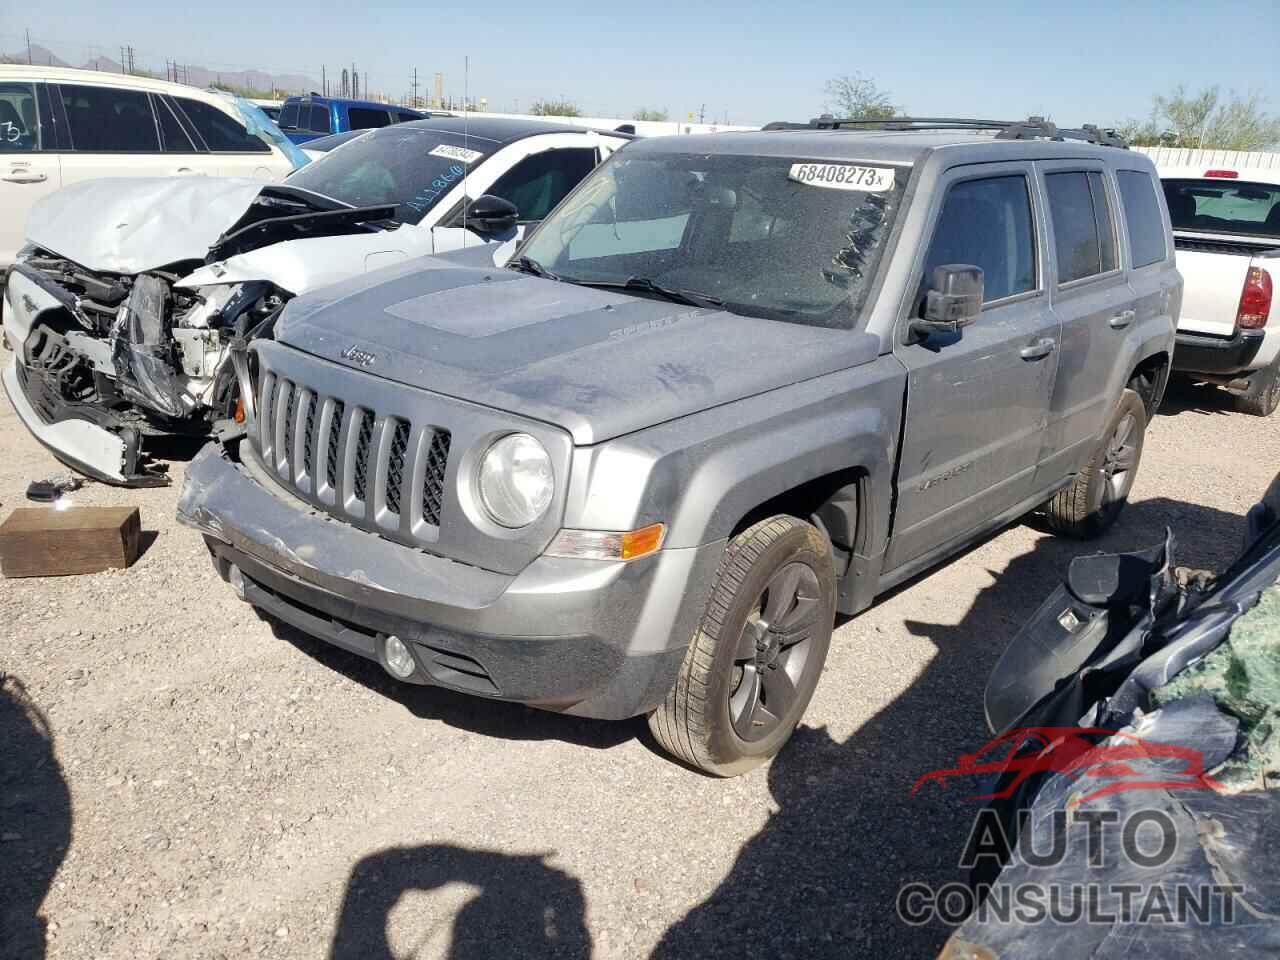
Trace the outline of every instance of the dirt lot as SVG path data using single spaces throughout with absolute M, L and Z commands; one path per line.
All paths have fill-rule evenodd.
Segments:
M 37 912 L 48 929 L 48 957 L 691 957 L 932 956 L 947 931 L 904 926 L 894 915 L 895 894 L 905 882 L 961 879 L 956 863 L 970 818 L 961 788 L 910 798 L 912 780 L 984 741 L 980 694 L 995 657 L 1081 547 L 1020 524 L 898 591 L 840 629 L 805 726 L 777 762 L 737 780 L 719 782 L 680 768 L 656 753 L 643 722 L 597 724 L 390 682 L 378 667 L 261 620 L 215 576 L 198 537 L 173 522 L 176 488 L 129 492 L 92 484 L 73 497 L 83 504 L 138 504 L 150 543 L 129 571 L 66 579 L 0 581 L 0 670 L 8 675 L 0 716 L 0 956 L 39 957 Z M 1170 524 L 1180 536 L 1182 562 L 1220 567 L 1241 542 L 1242 515 L 1280 466 L 1277 424 L 1231 414 L 1224 396 L 1184 387 L 1152 426 L 1132 505 L 1101 547 L 1124 549 L 1153 543 Z M 0 401 L 0 516 L 22 503 L 26 483 L 60 471 Z M 47 725 L 53 752 L 20 704 L 23 690 Z M 175 448 L 171 474 L 179 481 L 190 450 Z

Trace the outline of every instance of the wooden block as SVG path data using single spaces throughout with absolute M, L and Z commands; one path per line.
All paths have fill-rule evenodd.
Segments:
M 64 510 L 49 508 L 17 508 L 0 525 L 0 573 L 5 577 L 57 576 L 91 573 L 111 568 L 128 568 L 138 557 L 140 533 L 140 515 L 137 507 L 71 507 Z

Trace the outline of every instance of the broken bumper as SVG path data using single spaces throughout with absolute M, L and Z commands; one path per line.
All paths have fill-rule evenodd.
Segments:
M 90 421 L 72 416 L 62 416 L 56 411 L 47 419 L 35 407 L 27 391 L 19 361 L 15 356 L 2 374 L 4 390 L 17 414 L 32 435 L 60 461 L 79 472 L 105 483 L 126 486 L 153 486 L 167 484 L 165 476 L 135 472 L 139 456 L 139 438 L 136 432 L 116 433 Z
M 383 638 L 393 635 L 405 642 L 416 659 L 420 677 L 438 685 L 481 696 L 512 701 L 583 716 L 616 719 L 645 713 L 661 703 L 674 680 L 705 603 L 724 544 L 719 542 L 696 548 L 668 550 L 628 563 L 540 557 L 516 576 L 501 574 L 424 553 L 330 519 L 255 477 L 211 444 L 190 463 L 178 505 L 178 521 L 203 533 L 224 579 L 237 567 L 246 600 L 289 624 L 370 659 L 380 660 Z

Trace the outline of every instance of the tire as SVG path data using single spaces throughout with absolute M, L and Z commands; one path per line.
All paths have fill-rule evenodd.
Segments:
M 1099 536 L 1114 523 L 1127 501 L 1141 458 L 1147 420 L 1145 405 L 1136 391 L 1125 388 L 1089 464 L 1080 472 L 1072 483 L 1053 497 L 1045 507 L 1049 527 L 1058 534 L 1080 539 L 1091 539 Z
M 1269 417 L 1280 404 L 1280 369 L 1275 365 L 1254 372 L 1248 378 L 1248 388 L 1244 393 L 1236 395 L 1234 401 L 1235 408 L 1238 412 L 1261 417 Z
M 649 726 L 660 745 L 677 758 L 708 773 L 722 777 L 737 776 L 773 757 L 790 737 L 808 705 L 823 669 L 834 624 L 836 585 L 830 543 L 813 525 L 789 516 L 775 516 L 756 524 L 734 537 L 727 546 L 708 605 L 673 686 L 662 705 L 649 716 Z

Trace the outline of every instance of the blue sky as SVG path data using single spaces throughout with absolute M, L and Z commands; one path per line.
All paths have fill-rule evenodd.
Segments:
M 1041 112 L 1064 124 L 1117 122 L 1148 113 L 1151 96 L 1181 83 L 1261 91 L 1272 113 L 1280 113 L 1280 9 L 1275 0 L 1244 2 L 1112 2 L 955 4 L 870 0 L 855 3 L 801 0 L 764 6 L 736 3 L 577 4 L 554 0 L 501 3 L 470 2 L 454 7 L 286 0 L 264 3 L 224 0 L 197 10 L 186 2 L 62 0 L 58 3 L 0 13 L 0 51 L 21 50 L 25 33 L 75 64 L 98 52 L 119 59 L 119 45 L 133 44 L 140 64 L 162 70 L 166 56 L 219 69 L 262 68 L 276 73 L 303 72 L 318 78 L 322 62 L 334 70 L 354 61 L 375 89 L 406 94 L 414 66 L 424 82 L 443 70 L 447 94 L 462 95 L 464 55 L 470 57 L 470 91 L 498 111 L 563 94 L 591 114 L 628 115 L 639 106 L 669 109 L 674 119 L 705 106 L 708 119 L 744 122 L 807 118 L 821 110 L 826 79 L 856 70 L 870 76 L 909 112 L 923 115 L 1018 116 Z

